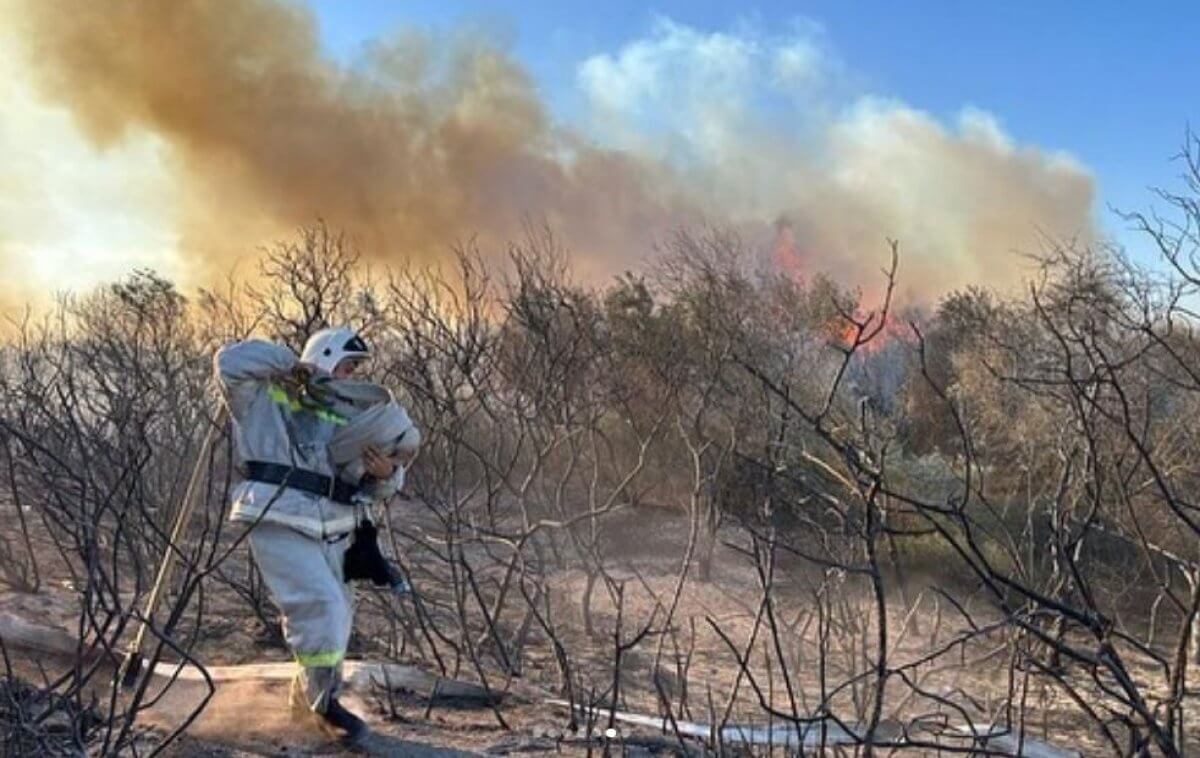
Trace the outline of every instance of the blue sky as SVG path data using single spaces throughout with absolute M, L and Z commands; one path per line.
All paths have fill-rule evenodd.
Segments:
M 494 4 L 455 0 L 432 2 L 312 0 L 325 46 L 337 58 L 351 60 L 365 40 L 410 26 L 439 32 L 466 24 L 486 29 L 529 70 L 555 117 L 568 121 L 581 115 L 576 72 L 589 56 L 610 54 L 646 34 L 661 16 L 703 32 L 732 31 L 749 24 L 764 32 L 813 23 L 859 93 L 894 98 L 947 122 L 968 106 L 988 112 L 1016 143 L 1069 153 L 1096 174 L 1100 223 L 1133 248 L 1141 241 L 1120 231 L 1123 226 L 1106 208 L 1141 209 L 1154 201 L 1148 186 L 1171 186 L 1180 169 L 1169 160 L 1179 150 L 1187 124 L 1200 125 L 1200 100 L 1195 94 L 1200 78 L 1200 18 L 1193 3 L 1157 2 L 1138 7 L 1124 2 L 856 2 L 770 2 L 736 7 L 724 2 L 660 2 L 650 6 L 625 0 L 585 4 L 520 2 L 498 10 Z

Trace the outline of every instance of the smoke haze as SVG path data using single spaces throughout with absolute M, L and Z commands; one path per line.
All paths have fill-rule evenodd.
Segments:
M 0 252 L 8 269 L 63 242 L 45 229 L 58 227 L 52 202 L 31 207 L 28 197 L 54 197 L 86 170 L 120 176 L 113 187 L 74 201 L 114 227 L 101 235 L 106 255 L 156 267 L 192 283 L 225 273 L 257 247 L 319 217 L 353 234 L 366 256 L 378 261 L 431 261 L 475 233 L 487 249 L 517 236 L 526 217 L 547 220 L 575 253 L 577 271 L 594 280 L 633 266 L 674 226 L 703 222 L 734 225 L 765 249 L 784 250 L 798 270 L 819 269 L 854 284 L 874 276 L 885 259 L 885 237 L 902 240 L 902 290 L 908 300 L 927 301 L 971 281 L 1003 286 L 1020 278 L 1015 251 L 1035 248 L 1039 233 L 1089 237 L 1094 188 L 1089 173 L 1069 158 L 1015 144 L 986 112 L 966 111 L 951 126 L 900 102 L 846 92 L 851 80 L 816 28 L 800 25 L 779 34 L 746 28 L 734 33 L 704 33 L 662 18 L 639 41 L 580 62 L 576 79 L 588 109 L 576 125 L 556 122 L 522 65 L 480 33 L 400 34 L 375 42 L 350 66 L 324 56 L 314 19 L 303 7 L 262 0 L 226 4 L 196 0 L 138 4 L 111 0 L 78 3 L 17 1 L 9 13 L 21 53 L 1 60 L 10 89 L 37 94 L 0 132 L 10 151 L 50 137 L 12 123 L 53 124 L 74 171 L 46 175 L 58 155 L 0 171 Z

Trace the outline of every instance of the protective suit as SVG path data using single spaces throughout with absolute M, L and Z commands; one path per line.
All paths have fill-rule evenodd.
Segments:
M 404 469 L 398 465 L 391 479 L 377 482 L 364 480 L 358 456 L 343 457 L 339 465 L 330 454 L 330 444 L 341 429 L 352 429 L 353 420 L 379 402 L 330 397 L 326 391 L 337 384 L 327 374 L 341 357 L 367 354 L 366 346 L 350 330 L 324 330 L 310 339 L 305 351 L 305 365 L 315 371 L 314 382 L 322 390 L 310 392 L 293 378 L 300 361 L 290 349 L 257 339 L 231 344 L 220 349 L 214 358 L 216 378 L 233 417 L 237 461 L 246 479 L 233 488 L 231 520 L 254 525 L 249 536 L 252 553 L 273 599 L 282 613 L 284 638 L 301 667 L 293 694 L 319 715 L 335 707 L 341 668 L 351 630 L 354 606 L 353 593 L 344 581 L 343 560 L 352 534 L 363 515 L 363 505 L 390 496 L 403 485 Z M 419 438 L 414 428 L 401 434 Z M 389 435 L 397 431 L 395 424 L 388 426 Z

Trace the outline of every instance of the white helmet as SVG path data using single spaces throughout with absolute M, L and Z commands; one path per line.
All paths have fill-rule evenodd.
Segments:
M 351 329 L 344 327 L 322 329 L 314 333 L 307 341 L 300 358 L 301 362 L 315 367 L 322 372 L 331 373 L 343 359 L 350 358 L 364 359 L 370 356 L 370 350 L 366 343 Z

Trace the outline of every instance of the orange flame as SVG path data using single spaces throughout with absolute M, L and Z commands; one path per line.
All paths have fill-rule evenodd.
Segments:
M 883 325 L 879 325 L 879 314 L 868 311 L 859 311 L 852 315 L 853 320 L 837 315 L 820 327 L 818 331 L 828 344 L 843 349 L 855 348 L 857 352 L 866 355 L 874 354 L 897 339 L 905 339 L 908 333 L 906 324 L 892 315 L 890 311 L 885 315 Z M 776 234 L 772 252 L 772 257 L 775 268 L 793 281 L 802 282 L 805 277 L 804 263 L 805 257 L 797 243 L 792 225 L 784 218 L 776 223 Z M 856 346 L 860 336 L 869 340 Z M 867 325 L 860 333 L 860 328 L 855 322 Z
M 829 344 L 845 350 L 855 347 L 856 351 L 864 355 L 873 355 L 896 341 L 904 341 L 909 337 L 907 325 L 889 312 L 884 316 L 883 326 L 879 326 L 879 313 L 860 312 L 852 315 L 857 324 L 841 316 L 834 318 L 824 326 L 823 331 Z M 858 325 L 866 322 L 866 326 L 861 332 Z M 855 346 L 859 338 L 867 340 Z

